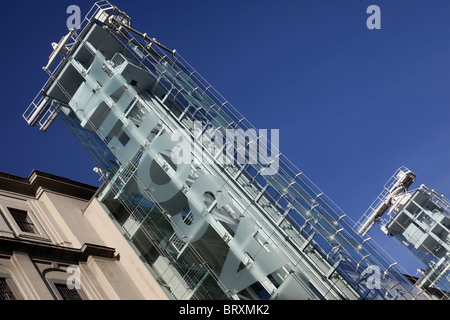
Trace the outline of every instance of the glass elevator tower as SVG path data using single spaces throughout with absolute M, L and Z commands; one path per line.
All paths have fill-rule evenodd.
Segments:
M 343 212 L 300 171 L 276 149 L 277 132 L 264 130 L 257 130 L 242 116 L 174 50 L 169 49 L 146 34 L 133 29 L 130 17 L 106 0 L 95 4 L 79 28 L 71 31 L 54 46 L 54 51 L 44 69 L 50 78 L 23 115 L 28 124 L 45 132 L 56 118 L 60 118 L 72 132 L 93 159 L 104 181 L 95 199 L 105 208 L 163 287 L 175 299 L 428 299 L 427 295 L 404 276 L 393 261 L 384 254 L 370 238 L 361 235 Z
M 366 235 L 377 222 L 385 234 L 396 239 L 416 256 L 424 268 L 417 271 L 422 275 L 415 280 L 415 284 L 424 290 L 434 299 L 449 299 L 450 285 L 450 202 L 442 195 L 422 184 L 418 189 L 408 190 L 415 179 L 415 174 L 406 168 L 402 167 L 389 179 L 380 195 L 356 225 L 360 234 Z

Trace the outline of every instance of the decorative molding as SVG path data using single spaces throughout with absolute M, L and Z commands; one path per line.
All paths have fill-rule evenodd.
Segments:
M 23 240 L 0 237 L 0 255 L 11 255 L 15 252 L 18 252 L 28 254 L 33 259 L 38 259 L 56 261 L 69 264 L 77 264 L 80 262 L 86 262 L 90 256 L 100 257 L 110 259 L 117 259 L 116 250 L 109 247 L 86 243 L 79 249 L 59 246 L 45 243 Z
M 2 190 L 8 191 L 36 198 L 45 190 L 51 191 L 70 196 L 86 200 L 90 200 L 94 195 L 98 188 L 97 187 L 82 183 L 65 178 L 39 171 L 35 170 L 31 174 L 29 178 L 22 177 L 2 172 L 0 172 L 0 183 L 2 186 Z

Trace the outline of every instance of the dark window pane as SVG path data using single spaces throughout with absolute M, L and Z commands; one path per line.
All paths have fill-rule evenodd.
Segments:
M 27 212 L 22 210 L 10 208 L 8 208 L 9 211 L 14 219 L 21 230 L 21 231 L 31 233 L 37 233 L 34 225 L 31 221 L 29 217 Z
M 67 285 L 65 284 L 55 284 L 55 286 L 60 294 L 64 300 L 82 300 L 81 297 L 76 289 L 69 289 Z
M 15 296 L 14 295 L 5 278 L 0 278 L 0 300 L 16 300 Z

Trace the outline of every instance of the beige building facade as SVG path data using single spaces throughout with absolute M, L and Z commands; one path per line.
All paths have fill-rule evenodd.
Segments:
M 95 187 L 39 171 L 33 171 L 28 178 L 21 177 L 5 173 L 0 173 L 0 300 L 167 300 L 168 296 L 128 241 L 120 232 L 112 220 L 94 197 L 96 191 Z

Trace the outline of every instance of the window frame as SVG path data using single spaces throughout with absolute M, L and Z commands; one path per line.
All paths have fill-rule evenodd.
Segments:
M 26 233 L 39 234 L 39 231 L 38 231 L 36 226 L 30 216 L 29 212 L 27 211 L 15 208 L 7 207 L 8 210 L 17 225 L 21 231 L 22 232 Z M 24 219 L 20 219 L 23 221 L 19 221 L 20 216 L 18 215 L 23 215 Z M 33 231 L 23 230 L 25 229 L 30 229 Z
M 62 295 L 57 287 L 57 285 L 62 285 L 67 286 L 67 280 L 58 279 L 52 278 L 48 278 L 50 279 L 46 279 L 53 293 L 57 299 L 58 300 L 65 300 Z M 77 289 L 73 288 L 75 289 L 68 289 L 71 290 L 75 290 L 79 296 L 81 300 L 88 300 L 82 289 Z M 73 300 L 71 301 L 75 301 L 77 300 Z M 66 301 L 70 301 L 68 300 L 66 300 Z
M 10 274 L 0 272 L 0 279 L 5 279 L 5 281 L 9 289 L 13 295 L 15 299 L 9 301 L 21 300 L 23 300 L 23 298 L 15 283 Z M 7 301 L 9 300 L 1 300 L 0 298 L 0 301 Z
M 0 198 L 0 210 L 14 234 L 18 237 L 44 241 L 51 241 L 41 225 L 33 212 L 29 206 L 27 205 L 28 203 L 23 204 L 15 202 L 9 201 L 2 201 Z M 22 230 L 9 210 L 9 208 L 26 212 L 27 219 L 33 224 L 36 233 L 28 232 Z

